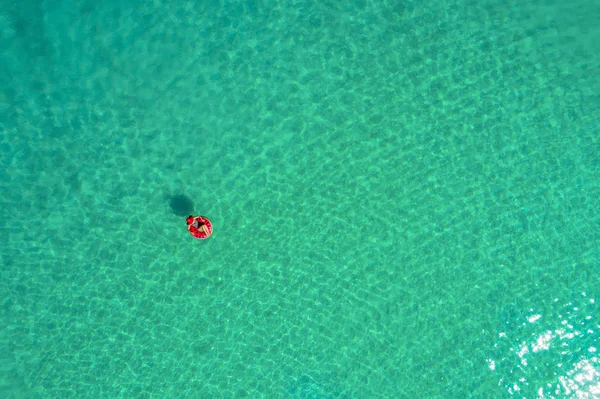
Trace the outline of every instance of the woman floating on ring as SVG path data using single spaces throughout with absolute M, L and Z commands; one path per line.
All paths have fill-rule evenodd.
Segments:
M 209 219 L 204 216 L 190 216 L 186 220 L 188 230 L 192 236 L 198 239 L 206 239 L 212 235 L 212 224 Z

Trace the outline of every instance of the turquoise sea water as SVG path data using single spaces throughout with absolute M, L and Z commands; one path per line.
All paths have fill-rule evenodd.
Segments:
M 0 397 L 5 398 L 587 398 L 600 397 L 599 312 L 600 174 L 600 1 L 398 1 L 386 0 L 310 1 L 104 1 L 0 1 Z M 192 200 L 194 213 L 209 216 L 215 233 L 208 241 L 196 241 L 187 233 L 182 209 L 171 209 L 174 195 Z

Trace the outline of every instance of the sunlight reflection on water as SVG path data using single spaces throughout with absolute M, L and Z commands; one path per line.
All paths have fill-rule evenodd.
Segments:
M 574 300 L 561 304 L 558 298 L 542 312 L 532 308 L 515 323 L 506 323 L 505 330 L 499 333 L 494 348 L 495 355 L 488 359 L 488 365 L 491 371 L 499 375 L 499 386 L 503 387 L 511 396 L 533 398 L 579 398 L 583 399 L 600 397 L 600 360 L 597 354 L 597 334 L 600 327 L 600 321 L 595 313 L 595 300 L 583 293 Z

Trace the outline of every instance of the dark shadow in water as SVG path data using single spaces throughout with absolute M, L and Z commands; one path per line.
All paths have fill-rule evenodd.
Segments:
M 194 206 L 193 201 L 188 197 L 182 194 L 177 195 L 169 195 L 167 198 L 170 207 L 173 213 L 178 216 L 186 217 L 193 214 Z

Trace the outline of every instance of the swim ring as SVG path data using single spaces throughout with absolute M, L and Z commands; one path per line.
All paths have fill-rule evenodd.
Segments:
M 189 215 L 186 220 L 187 226 L 189 232 L 194 238 L 201 239 L 205 239 L 211 236 L 213 231 L 212 224 L 208 218 L 204 216 L 193 216 Z

